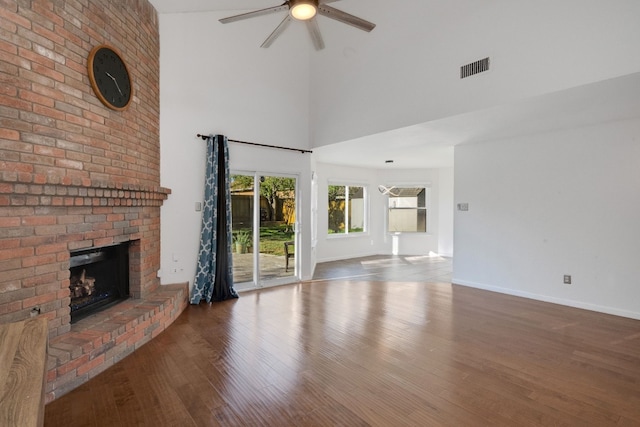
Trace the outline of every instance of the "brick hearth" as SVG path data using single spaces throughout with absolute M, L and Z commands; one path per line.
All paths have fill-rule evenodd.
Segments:
M 111 307 L 99 313 L 78 321 L 71 326 L 71 331 L 52 339 L 49 344 L 49 352 L 46 401 L 49 402 L 92 378 L 125 357 L 160 333 L 182 313 L 188 304 L 188 283 L 178 285 L 163 286 L 143 299 L 130 299 Z
M 52 399 L 68 391 L 117 361 L 162 331 L 186 306 L 186 285 L 161 286 L 156 274 L 160 267 L 160 207 L 171 191 L 160 186 L 159 107 L 159 37 L 157 12 L 147 0 L 60 0 L 54 1 L 0 0 L 0 199 L 0 323 L 22 320 L 34 315 L 48 318 L 50 346 L 47 399 Z M 116 244 L 129 241 L 130 283 L 131 299 L 70 325 L 69 259 L 71 251 Z M 116 111 L 106 108 L 92 92 L 87 71 L 87 59 L 91 50 L 98 44 L 109 44 L 120 51 L 132 77 L 134 97 L 127 111 Z

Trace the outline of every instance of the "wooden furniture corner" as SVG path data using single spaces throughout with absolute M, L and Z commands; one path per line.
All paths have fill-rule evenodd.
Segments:
M 0 426 L 18 426 L 23 427 L 42 426 L 44 421 L 44 406 L 48 336 L 48 325 L 46 317 L 36 317 L 22 321 L 6 324 L 0 324 Z
M 285 270 L 287 273 L 289 266 L 289 260 L 290 258 L 294 258 L 295 253 L 294 246 L 294 241 L 289 241 L 284 243 L 285 263 Z

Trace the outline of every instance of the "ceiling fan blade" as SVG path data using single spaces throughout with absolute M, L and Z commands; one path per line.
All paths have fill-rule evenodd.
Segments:
M 306 24 L 313 42 L 314 46 L 316 50 L 322 50 L 325 46 L 320 31 L 317 21 L 315 18 L 306 21 Z
M 261 46 L 263 48 L 267 48 L 274 42 L 276 38 L 280 36 L 284 30 L 288 27 L 292 19 L 290 15 L 287 15 L 284 19 L 269 36 L 263 43 Z
M 318 13 L 323 16 L 342 22 L 364 31 L 369 32 L 375 28 L 375 24 L 355 16 L 334 8 L 325 4 L 320 4 L 318 7 Z
M 281 4 L 283 5 L 262 9 L 233 16 L 221 19 L 218 21 L 224 24 L 238 21 L 251 18 L 265 15 L 278 12 L 284 10 L 290 9 L 288 3 Z

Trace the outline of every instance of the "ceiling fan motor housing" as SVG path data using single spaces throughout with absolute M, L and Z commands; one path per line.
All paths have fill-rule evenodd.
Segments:
M 318 0 L 289 0 L 290 15 L 295 19 L 304 21 L 312 18 L 316 15 L 319 3 Z

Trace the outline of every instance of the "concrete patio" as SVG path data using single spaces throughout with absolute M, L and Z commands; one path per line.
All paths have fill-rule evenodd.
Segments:
M 285 272 L 285 256 L 281 255 L 261 254 L 259 256 L 259 263 L 261 275 L 261 281 L 294 276 L 295 262 L 292 257 L 289 261 L 289 269 Z M 249 253 L 243 254 L 233 253 L 233 265 L 234 283 L 252 282 L 253 278 L 253 253 Z

